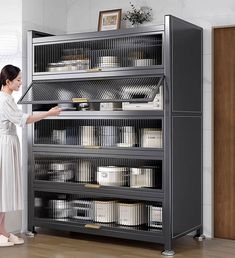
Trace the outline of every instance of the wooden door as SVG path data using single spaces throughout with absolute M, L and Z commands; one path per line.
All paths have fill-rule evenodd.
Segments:
M 214 229 L 215 237 L 233 239 L 235 239 L 235 27 L 229 27 L 225 28 L 215 28 L 214 31 Z

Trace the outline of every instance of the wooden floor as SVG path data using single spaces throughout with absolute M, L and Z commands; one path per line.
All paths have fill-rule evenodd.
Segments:
M 66 233 L 56 231 L 50 232 L 43 231 L 39 233 L 33 238 L 28 238 L 23 236 L 25 239 L 25 245 L 0 248 L 0 258 L 115 258 L 119 257 L 124 258 L 153 258 L 164 257 L 160 254 L 164 246 L 156 244 L 133 241 L 129 241 L 117 239 L 91 236 Z M 191 237 L 187 236 L 174 241 L 174 250 L 176 253 L 175 258 L 235 258 L 235 241 L 231 240 L 226 240 L 216 239 L 206 240 L 202 242 L 198 242 Z

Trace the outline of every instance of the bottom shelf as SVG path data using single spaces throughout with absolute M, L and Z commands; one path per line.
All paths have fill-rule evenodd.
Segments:
M 91 221 L 81 221 L 69 219 L 60 219 L 38 218 L 33 218 L 31 223 L 32 223 L 31 227 L 42 227 L 52 229 L 62 230 L 66 231 L 82 233 L 96 235 L 105 236 L 128 239 L 144 241 L 157 243 L 164 244 L 164 239 L 162 230 L 150 229 L 145 226 L 133 227 L 128 227 L 117 225 L 105 223 L 95 223 Z M 30 227 L 29 230 L 33 230 Z
M 100 196 L 100 197 L 92 193 L 90 194 L 70 194 L 62 193 L 40 192 L 36 191 L 34 198 L 33 213 L 35 218 L 50 219 L 54 221 L 73 222 L 88 227 L 106 227 L 115 229 L 120 228 L 126 228 L 127 230 L 144 231 L 149 232 L 162 231 L 162 202 L 143 201 L 124 199 L 119 199 Z

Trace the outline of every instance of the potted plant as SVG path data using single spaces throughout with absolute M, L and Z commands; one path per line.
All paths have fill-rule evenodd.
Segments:
M 131 8 L 131 10 L 127 11 L 128 12 L 124 15 L 123 20 L 128 20 L 132 25 L 133 26 L 138 26 L 139 24 L 143 24 L 143 23 L 151 21 L 152 15 L 151 10 L 152 12 L 152 9 L 147 7 L 144 7 L 136 8 L 133 3 L 130 2 Z

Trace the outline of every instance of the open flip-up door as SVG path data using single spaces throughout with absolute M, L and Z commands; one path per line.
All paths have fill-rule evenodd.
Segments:
M 33 81 L 28 89 L 21 98 L 18 103 L 21 104 L 43 104 L 66 103 L 70 103 L 77 102 L 81 103 L 86 102 L 152 102 L 159 88 L 163 81 L 163 75 L 156 75 L 151 77 L 140 77 L 108 79 L 78 80 L 62 80 Z

